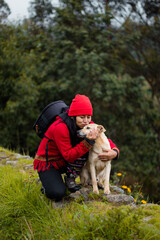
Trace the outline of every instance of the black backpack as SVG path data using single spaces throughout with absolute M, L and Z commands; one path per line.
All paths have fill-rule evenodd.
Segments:
M 48 166 L 48 142 L 49 142 L 52 141 L 52 140 L 45 136 L 45 133 L 51 124 L 55 121 L 57 116 L 62 113 L 66 111 L 66 110 L 70 108 L 61 100 L 60 100 L 53 102 L 47 105 L 42 111 L 38 118 L 35 122 L 33 126 L 33 128 L 36 132 L 39 137 L 42 138 L 44 137 L 48 139 L 48 141 L 46 145 L 46 150 L 45 148 L 46 156 L 46 160 L 47 164 L 46 168 Z
M 69 108 L 62 100 L 58 100 L 58 101 L 53 102 L 47 105 L 42 111 L 38 118 L 35 122 L 33 126 L 33 128 L 36 132 L 39 137 L 41 138 L 45 137 L 45 133 L 51 124 L 55 121 L 57 116 L 68 109 Z

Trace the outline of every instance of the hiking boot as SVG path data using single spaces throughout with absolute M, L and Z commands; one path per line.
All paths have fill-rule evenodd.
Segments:
M 78 191 L 80 188 L 80 186 L 76 184 L 75 179 L 75 177 L 74 176 L 70 176 L 70 177 L 65 176 L 64 179 L 65 179 L 65 183 L 69 190 L 69 191 L 73 193 L 74 192 Z

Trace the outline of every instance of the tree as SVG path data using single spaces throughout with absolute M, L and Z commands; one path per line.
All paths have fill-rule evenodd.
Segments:
M 144 77 L 148 83 L 149 90 L 152 95 L 152 100 L 158 112 L 160 108 L 160 71 L 159 67 L 160 63 L 160 41 L 159 37 L 160 27 L 160 1 L 156 0 L 150 1 L 146 0 L 140 1 L 136 0 L 128 1 L 130 7 L 127 16 L 123 15 L 121 9 L 119 11 L 124 18 L 123 24 L 119 29 L 119 38 L 117 35 L 117 41 L 119 44 L 119 58 L 124 67 L 123 72 L 128 73 L 133 77 L 140 76 L 144 76 Z M 160 140 L 160 125 L 159 116 L 153 122 L 152 126 L 155 131 L 158 135 L 158 139 Z M 121 1 L 121 7 L 123 6 L 123 12 L 124 10 L 124 5 L 127 1 Z
M 3 0 L 1 0 L 0 3 L 0 22 L 1 24 L 3 20 L 6 19 L 11 12 L 10 13 L 10 9 L 7 3 Z
M 106 2 L 116 16 L 121 17 L 121 25 L 118 30 L 119 34 L 118 42 L 121 47 L 120 60 L 124 65 L 124 71 L 134 76 L 144 76 L 148 83 L 151 88 L 152 93 L 153 97 L 156 97 L 160 105 L 160 78 L 159 80 L 160 72 L 159 68 L 160 60 L 160 56 L 159 52 L 160 46 L 159 34 L 160 30 L 160 0 L 154 0 L 151 1 L 147 0 L 129 0 L 131 1 L 123 0 L 119 1 L 115 0 L 111 0 L 109 1 L 104 1 L 104 5 Z
M 30 19 L 34 22 L 41 28 L 45 29 L 45 25 L 46 26 L 49 24 L 51 16 L 53 15 L 53 8 L 52 4 L 50 0 L 33 0 L 35 1 L 31 1 L 30 6 Z
M 36 98 L 38 94 L 36 87 L 36 85 L 29 76 L 28 72 L 32 72 L 33 75 L 34 68 L 32 63 L 36 58 L 33 51 L 33 47 L 31 37 L 26 35 L 25 29 L 19 27 L 9 26 L 3 26 L 1 33 L 0 52 L 1 52 L 0 63 L 1 72 L 0 73 L 0 120 L 0 141 L 1 145 L 22 151 L 28 152 L 27 134 L 31 129 L 30 123 L 34 121 L 35 118 L 33 109 L 36 105 Z
M 155 102 L 152 97 L 151 87 L 147 82 L 145 77 L 140 77 L 143 65 L 143 58 L 136 60 L 135 51 L 137 45 L 136 36 L 144 25 L 129 18 L 118 31 L 118 28 L 112 27 L 113 12 L 110 11 L 111 6 L 107 5 L 103 5 L 104 1 L 76 0 L 64 0 L 60 2 L 60 7 L 54 8 L 54 16 L 43 15 L 45 19 L 49 19 L 50 24 L 46 24 L 44 19 L 41 26 L 39 23 L 39 15 L 35 16 L 34 21 L 29 19 L 22 24 L 9 26 L 4 25 L 0 34 L 1 39 L 0 44 L 0 120 L 0 144 L 4 146 L 10 146 L 14 149 L 19 146 L 20 151 L 25 151 L 34 156 L 40 140 L 33 131 L 32 128 L 34 122 L 43 108 L 49 103 L 55 100 L 62 99 L 69 105 L 76 93 L 84 94 L 88 95 L 93 104 L 94 112 L 94 116 L 93 120 L 97 123 L 102 124 L 107 129 L 106 133 L 120 148 L 121 152 L 119 160 L 112 165 L 112 169 L 126 170 L 128 175 L 132 177 L 136 175 L 136 180 L 145 185 L 146 192 L 151 193 L 154 199 L 159 195 L 159 186 L 157 181 L 159 174 L 159 145 L 158 132 L 154 126 L 158 127 L 159 119 L 159 114 Z M 135 26 L 136 33 L 130 31 L 129 37 L 126 33 L 127 21 Z M 138 64 L 134 67 L 134 61 L 139 61 L 141 68 L 137 69 Z M 145 50 L 147 48 L 147 44 L 143 42 Z M 134 49 L 128 49 L 128 45 Z
M 92 96 L 92 87 L 95 83 L 100 81 L 101 76 L 104 71 L 116 71 L 116 58 L 112 57 L 114 45 L 114 41 L 112 33 L 108 27 L 111 17 L 109 14 L 105 15 L 96 8 L 96 5 L 92 4 L 92 8 L 87 8 L 91 1 L 79 1 L 67 0 L 65 1 L 61 1 L 61 7 L 56 9 L 55 16 L 53 21 L 56 23 L 53 28 L 54 36 L 54 46 L 55 52 L 54 52 L 56 61 L 54 64 L 54 74 L 59 82 L 59 88 L 66 91 L 65 96 L 67 97 L 71 95 L 67 92 L 83 92 L 88 95 Z
M 111 9 L 113 14 L 116 16 L 114 17 L 120 17 L 124 20 L 120 23 L 124 24 L 122 23 L 128 18 L 132 18 L 132 20 L 136 20 L 136 22 L 148 22 L 156 17 L 157 18 L 159 18 L 160 10 L 160 1 L 158 0 L 102 0 L 104 6 Z M 135 17 L 136 15 L 136 19 Z

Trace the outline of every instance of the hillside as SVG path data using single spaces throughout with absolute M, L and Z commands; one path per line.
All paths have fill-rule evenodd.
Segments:
M 2 148 L 0 148 L 0 222 L 0 239 L 28 239 L 48 239 L 64 239 L 87 240 L 95 239 L 99 240 L 104 239 L 116 240 L 127 239 L 143 239 L 147 240 L 152 239 L 156 240 L 160 239 L 160 206 L 156 204 L 135 204 L 134 198 L 130 195 L 126 194 L 122 189 L 112 186 L 110 196 L 104 196 L 102 190 L 99 196 L 92 194 L 91 189 L 82 188 L 81 191 L 74 194 L 67 193 L 66 198 L 61 203 L 56 203 L 47 199 L 40 191 L 41 185 L 37 173 L 33 171 L 32 163 L 33 159 L 28 156 L 24 156 Z

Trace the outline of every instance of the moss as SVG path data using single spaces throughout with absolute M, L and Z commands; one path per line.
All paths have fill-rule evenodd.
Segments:
M 85 199 L 84 198 L 82 195 L 78 198 L 74 200 L 76 201 L 74 202 L 79 203 L 83 203 Z
M 101 196 L 95 193 L 91 192 L 88 194 L 88 199 L 91 200 L 97 200 L 101 198 Z

